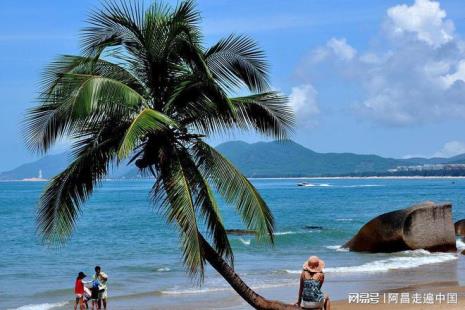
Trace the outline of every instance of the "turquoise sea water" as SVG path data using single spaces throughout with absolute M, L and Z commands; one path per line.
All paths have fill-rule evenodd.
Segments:
M 40 244 L 35 232 L 35 210 L 38 198 L 46 183 L 40 182 L 0 182 L 0 234 L 1 238 L 0 265 L 0 309 L 38 309 L 69 308 L 73 293 L 74 279 L 80 270 L 92 276 L 93 267 L 98 263 L 109 276 L 109 294 L 114 304 L 148 295 L 161 305 L 165 305 L 167 296 L 200 296 L 229 290 L 225 281 L 209 268 L 203 287 L 199 287 L 187 277 L 181 261 L 177 234 L 149 203 L 148 194 L 152 180 L 115 180 L 104 182 L 91 199 L 83 208 L 83 214 L 70 241 L 60 249 L 48 248 Z M 326 261 L 328 285 L 366 274 L 376 275 L 402 270 L 409 272 L 423 266 L 452 263 L 457 260 L 457 255 L 443 253 L 433 254 L 423 251 L 418 251 L 389 254 L 363 254 L 346 252 L 338 247 L 346 241 L 368 220 L 381 213 L 401 208 L 426 200 L 453 202 L 453 220 L 465 218 L 465 179 L 254 179 L 253 182 L 270 206 L 276 219 L 275 247 L 259 244 L 252 236 L 230 236 L 236 256 L 236 271 L 254 288 L 278 287 L 294 283 L 304 260 L 310 255 L 318 255 Z M 227 228 L 244 228 L 232 207 L 221 206 Z M 303 181 L 311 182 L 311 186 L 297 188 L 296 184 Z

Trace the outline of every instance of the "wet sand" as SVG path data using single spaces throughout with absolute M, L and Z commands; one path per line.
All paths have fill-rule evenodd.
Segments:
M 419 309 L 465 309 L 465 256 L 460 256 L 459 259 L 442 263 L 426 265 L 411 269 L 395 270 L 379 273 L 350 273 L 343 275 L 326 273 L 326 281 L 323 286 L 323 290 L 330 295 L 332 301 L 333 309 Z M 133 309 L 143 310 L 166 309 L 182 310 L 201 309 L 245 310 L 252 308 L 231 289 L 227 289 L 207 293 L 187 294 L 162 294 L 148 291 L 144 293 L 111 297 L 109 301 L 112 310 Z M 457 293 L 457 304 L 439 304 L 438 300 L 431 304 L 398 304 L 383 302 L 383 296 L 392 293 L 398 293 L 400 298 L 400 293 L 409 294 L 411 298 L 414 293 L 421 294 L 431 293 L 435 296 L 440 293 Z M 294 274 L 295 280 L 289 285 L 281 285 L 277 282 L 275 287 L 259 288 L 255 290 L 266 298 L 277 300 L 292 304 L 296 302 L 298 286 L 298 274 Z M 370 293 L 379 293 L 380 304 L 348 303 L 348 296 L 355 293 L 363 294 Z M 57 309 L 69 309 L 69 305 Z

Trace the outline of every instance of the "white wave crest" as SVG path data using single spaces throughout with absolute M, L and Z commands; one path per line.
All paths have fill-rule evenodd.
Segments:
M 350 188 L 356 188 L 373 187 L 381 187 L 385 185 L 373 184 L 360 184 L 358 185 L 349 185 L 343 186 L 341 187 Z
M 339 252 L 347 252 L 350 250 L 347 248 L 343 248 L 342 245 L 335 245 L 331 246 L 326 246 L 327 249 L 335 250 Z
M 408 269 L 414 268 L 425 265 L 439 263 L 458 259 L 457 255 L 450 253 L 431 253 L 425 250 L 416 250 L 412 251 L 397 252 L 395 257 L 387 258 L 389 259 L 378 260 L 356 266 L 331 267 L 325 268 L 325 272 L 330 273 L 372 273 L 387 272 L 391 270 Z M 300 270 L 286 270 L 287 273 L 300 273 Z
M 196 289 L 176 290 L 169 290 L 161 291 L 162 294 L 171 295 L 190 294 L 196 294 L 205 293 L 216 292 L 221 291 L 230 290 L 230 288 L 224 287 L 218 287 L 214 288 L 210 288 Z
M 159 272 L 166 272 L 171 271 L 171 269 L 167 267 L 159 267 L 161 268 L 157 268 L 156 271 Z
M 313 187 L 318 186 L 316 184 L 308 183 L 303 185 L 305 187 Z
M 279 235 L 277 236 L 282 235 L 297 234 L 297 232 L 293 231 L 286 231 L 282 232 L 276 232 L 272 234 L 277 235 Z
M 456 246 L 459 251 L 465 250 L 465 242 L 463 240 L 459 239 L 457 239 L 456 242 Z
M 162 291 L 161 292 L 162 294 L 169 295 L 193 294 L 211 293 L 213 292 L 224 291 L 229 291 L 233 289 L 229 286 L 227 287 L 214 287 L 198 289 L 192 288 L 194 289 L 189 289 L 181 290 L 173 289 Z M 251 288 L 255 290 L 257 289 L 272 288 L 280 287 L 295 283 L 293 282 L 295 281 L 289 282 L 285 282 L 284 280 L 284 282 L 276 284 L 277 283 L 266 283 L 251 285 Z
M 239 240 L 240 240 L 242 244 L 249 246 L 251 244 L 251 240 L 246 240 L 242 238 L 239 238 Z
M 307 183 L 302 186 L 304 187 L 329 187 L 333 186 L 333 185 L 326 183 Z
M 15 309 L 9 309 L 12 310 L 46 310 L 53 309 L 58 307 L 62 307 L 68 304 L 68 302 L 61 302 L 59 303 L 53 303 L 35 304 L 25 305 Z
M 337 218 L 336 221 L 353 221 L 353 219 L 349 218 Z

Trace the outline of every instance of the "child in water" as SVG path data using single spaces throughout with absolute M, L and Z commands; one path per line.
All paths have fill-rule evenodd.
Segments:
M 99 289 L 100 283 L 98 279 L 92 281 L 91 293 L 92 309 L 92 310 L 99 309 L 98 305 L 99 293 Z
M 84 284 L 89 283 L 91 282 L 82 280 L 87 276 L 82 272 L 79 272 L 75 282 L 75 286 L 74 290 L 75 294 L 75 299 L 74 310 L 76 310 L 78 305 L 79 305 L 79 310 L 83 310 L 87 308 L 86 307 L 84 300 L 85 288 Z

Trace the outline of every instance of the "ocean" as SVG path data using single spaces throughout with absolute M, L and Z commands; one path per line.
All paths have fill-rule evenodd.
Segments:
M 0 234 L 2 238 L 0 256 L 0 309 L 42 310 L 49 309 L 70 309 L 72 305 L 74 280 L 78 272 L 83 271 L 90 276 L 95 265 L 100 265 L 109 276 L 109 303 L 112 309 L 177 309 L 189 302 L 191 308 L 216 308 L 233 309 L 248 308 L 235 295 L 224 280 L 208 267 L 203 285 L 188 277 L 182 264 L 177 233 L 174 227 L 167 224 L 157 209 L 150 205 L 148 193 L 153 180 L 108 180 L 103 182 L 85 206 L 72 238 L 61 248 L 50 248 L 41 244 L 36 232 L 35 215 L 38 198 L 46 183 L 42 182 L 0 182 Z M 449 253 L 431 253 L 422 250 L 385 254 L 369 254 L 348 252 L 340 247 L 352 237 L 365 222 L 382 213 L 406 207 L 412 204 L 427 200 L 453 203 L 453 221 L 465 218 L 465 179 L 251 179 L 272 210 L 276 220 L 275 244 L 272 246 L 258 242 L 251 236 L 229 236 L 234 249 L 236 270 L 249 285 L 263 293 L 274 292 L 273 298 L 280 298 L 279 292 L 297 291 L 298 278 L 303 262 L 311 255 L 319 255 L 326 263 L 326 290 L 336 299 L 343 299 L 348 292 L 359 290 L 385 289 L 443 280 L 464 283 L 465 265 L 460 255 Z M 244 228 L 233 207 L 221 204 L 226 227 L 230 229 Z M 308 187 L 297 187 L 299 182 L 309 182 Z M 464 250 L 465 244 L 458 239 L 458 247 Z

